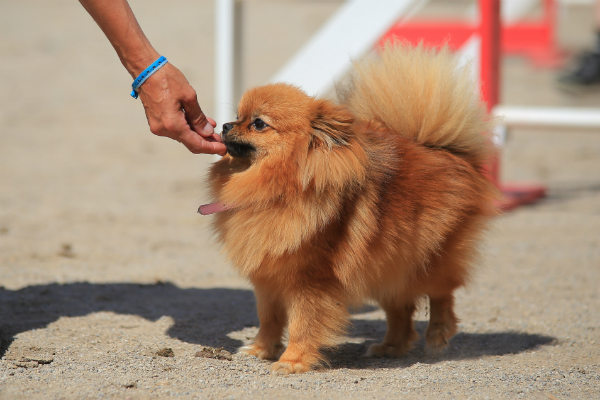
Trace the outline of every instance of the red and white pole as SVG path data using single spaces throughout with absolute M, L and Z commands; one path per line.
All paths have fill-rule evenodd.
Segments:
M 482 97 L 486 104 L 491 115 L 493 108 L 499 104 L 501 41 L 500 34 L 501 30 L 500 21 L 500 0 L 479 0 L 480 10 L 480 19 L 479 32 L 481 40 L 480 67 L 480 81 Z M 507 185 L 501 183 L 500 172 L 499 149 L 489 162 L 488 169 L 489 177 L 502 192 L 504 197 L 500 206 L 503 210 L 510 210 L 520 205 L 533 203 L 538 199 L 545 196 L 546 191 L 544 186 L 535 184 Z

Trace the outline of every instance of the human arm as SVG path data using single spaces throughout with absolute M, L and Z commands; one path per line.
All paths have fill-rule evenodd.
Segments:
M 142 101 L 151 132 L 157 135 L 169 137 L 182 143 L 193 153 L 226 154 L 226 148 L 218 135 L 214 133 L 215 121 L 205 116 L 199 105 L 196 93 L 179 70 L 168 62 L 149 78 L 139 89 L 139 96 Z M 129 5 L 127 0 L 78 0 L 100 27 L 116 51 L 124 67 L 135 78 L 161 55 L 153 48 L 140 27 Z

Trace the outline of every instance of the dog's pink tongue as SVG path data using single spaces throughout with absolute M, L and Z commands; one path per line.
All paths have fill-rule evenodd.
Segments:
M 208 215 L 222 211 L 228 210 L 234 207 L 233 205 L 226 205 L 225 203 L 221 202 L 216 202 L 210 204 L 202 205 L 198 208 L 198 212 L 202 215 Z

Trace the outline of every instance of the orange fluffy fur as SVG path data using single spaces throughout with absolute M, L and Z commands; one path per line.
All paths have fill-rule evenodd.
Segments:
M 355 64 L 352 83 L 340 93 L 341 104 L 309 97 L 298 88 L 284 84 L 274 84 L 249 90 L 240 101 L 237 121 L 230 123 L 222 135 L 230 153 L 212 167 L 209 179 L 215 200 L 236 206 L 216 215 L 214 223 L 217 234 L 234 266 L 255 288 L 260 328 L 254 343 L 241 350 L 261 358 L 276 359 L 281 352 L 284 329 L 288 330 L 289 344 L 271 370 L 276 373 L 302 373 L 322 362 L 321 348 L 332 346 L 349 322 L 347 308 L 371 299 L 379 303 L 387 315 L 388 329 L 383 342 L 370 346 L 367 355 L 399 357 L 408 351 L 417 337 L 412 320 L 416 302 L 427 295 L 430 300 L 430 321 L 426 333 L 427 345 L 433 349 L 443 348 L 456 331 L 453 291 L 466 283 L 477 254 L 477 242 L 488 219 L 495 214 L 493 202 L 497 192 L 481 172 L 489 153 L 491 124 L 466 68 L 459 68 L 456 58 L 445 49 L 439 51 L 401 46 L 385 48 L 379 58 Z

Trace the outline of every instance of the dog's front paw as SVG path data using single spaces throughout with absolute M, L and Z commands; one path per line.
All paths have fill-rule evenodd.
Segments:
M 426 331 L 426 349 L 428 353 L 436 354 L 440 352 L 446 348 L 450 339 L 456 332 L 456 323 L 430 323 Z
M 409 351 L 414 347 L 410 344 L 396 344 L 394 345 L 382 343 L 378 343 L 370 346 L 365 354 L 366 357 L 386 357 L 397 358 L 405 355 Z
M 279 361 L 274 363 L 271 369 L 271 374 L 282 375 L 297 374 L 305 372 L 311 370 L 311 366 L 309 363 L 297 362 L 293 362 Z
M 278 344 L 270 346 L 261 346 L 255 343 L 253 344 L 241 347 L 238 351 L 238 354 L 245 354 L 255 356 L 261 359 L 277 359 L 283 348 L 283 344 Z

